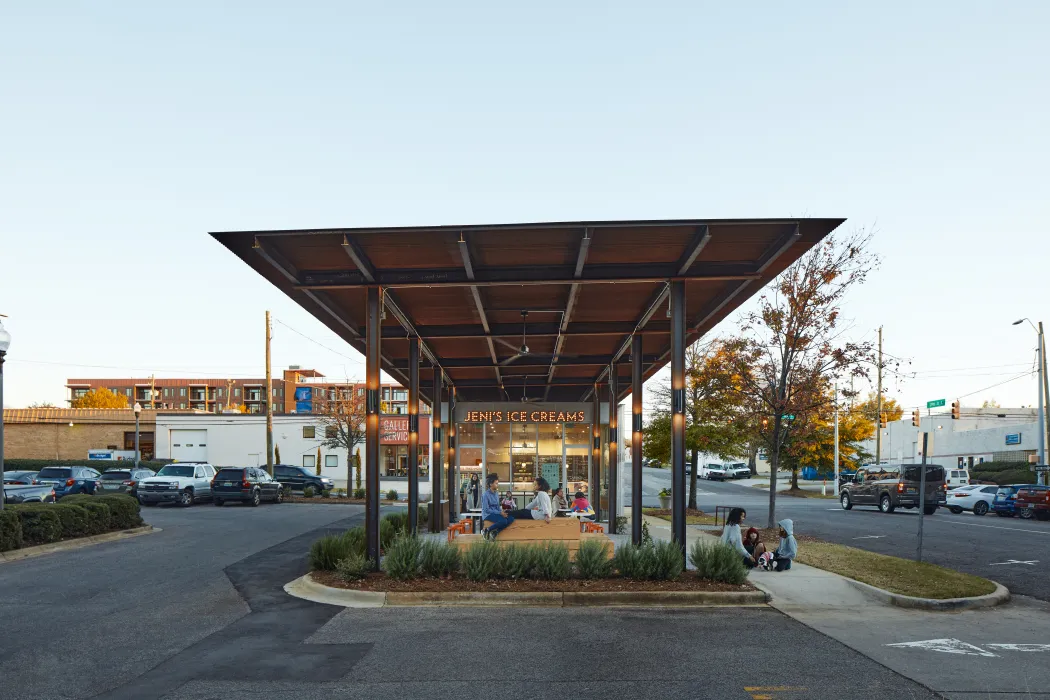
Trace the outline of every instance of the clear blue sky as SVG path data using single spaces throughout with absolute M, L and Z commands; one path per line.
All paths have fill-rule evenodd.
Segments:
M 63 399 L 68 376 L 161 375 L 260 376 L 264 309 L 348 359 L 275 325 L 275 369 L 295 362 L 337 376 L 361 376 L 360 356 L 207 236 L 213 230 L 639 218 L 842 216 L 850 227 L 875 227 L 883 266 L 847 303 L 857 338 L 872 339 L 879 323 L 885 326 L 887 352 L 909 360 L 921 378 L 889 383 L 890 394 L 906 405 L 969 394 L 1033 367 L 1034 332 L 1009 323 L 1022 316 L 1049 321 L 1048 95 L 1050 3 L 881 2 L 874 11 L 854 3 L 494 3 L 208 2 L 6 3 L 0 15 L 0 308 L 14 337 L 6 373 L 8 406 Z M 964 398 L 966 406 L 994 396 L 1005 406 L 1035 403 L 1035 379 L 1022 379 Z

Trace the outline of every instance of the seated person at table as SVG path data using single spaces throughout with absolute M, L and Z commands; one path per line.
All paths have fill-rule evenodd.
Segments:
M 511 524 L 514 519 L 506 516 L 499 501 L 498 486 L 499 488 L 498 475 L 494 474 L 489 474 L 486 479 L 486 489 L 482 496 L 482 521 L 488 521 L 492 524 L 481 532 L 486 540 L 495 539 L 499 532 Z
M 552 491 L 551 496 L 553 510 L 557 513 L 557 511 L 564 511 L 569 509 L 569 505 L 562 486 L 560 485 Z
M 548 493 L 550 487 L 547 481 L 541 477 L 537 477 L 535 481 L 536 491 L 534 499 L 528 503 L 524 509 L 514 510 L 507 514 L 509 518 L 516 519 L 525 519 L 544 520 L 549 523 L 552 516 L 552 506 L 550 497 Z
M 510 491 L 507 491 L 504 495 L 500 505 L 502 506 L 503 510 L 509 511 L 514 509 L 515 503 L 512 495 Z
M 572 505 L 572 511 L 593 517 L 594 513 L 593 509 L 589 503 L 584 493 L 579 491 L 575 493 Z

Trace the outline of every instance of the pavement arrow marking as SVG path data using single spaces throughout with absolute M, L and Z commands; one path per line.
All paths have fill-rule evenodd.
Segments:
M 1039 560 L 1016 560 L 1012 559 L 1004 562 L 992 563 L 988 565 L 1013 565 L 1017 564 L 1033 566 L 1038 563 Z
M 952 638 L 944 638 L 902 643 L 887 644 L 886 646 L 898 648 L 912 648 L 951 654 L 970 655 L 989 657 L 997 657 L 997 655 L 974 645 Z

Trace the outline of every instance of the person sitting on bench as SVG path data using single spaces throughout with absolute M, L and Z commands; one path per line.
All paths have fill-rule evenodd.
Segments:
M 499 489 L 498 474 L 489 474 L 486 478 L 486 489 L 482 497 L 482 522 L 488 521 L 492 524 L 481 532 L 486 540 L 495 539 L 499 532 L 511 524 L 514 520 L 505 514 L 501 507 L 498 489 Z
M 514 510 L 507 514 L 513 519 L 525 519 L 544 520 L 549 523 L 552 516 L 552 505 L 550 497 L 548 493 L 550 487 L 547 481 L 542 477 L 537 477 L 535 481 L 536 489 L 536 493 L 534 499 L 528 503 L 524 509 Z
M 581 513 L 583 519 L 593 520 L 594 515 L 594 511 L 584 493 L 580 491 L 576 491 L 572 505 L 572 509 L 574 512 Z
M 569 504 L 564 493 L 564 488 L 560 485 L 551 492 L 552 508 L 556 516 L 559 511 L 564 511 L 569 510 Z

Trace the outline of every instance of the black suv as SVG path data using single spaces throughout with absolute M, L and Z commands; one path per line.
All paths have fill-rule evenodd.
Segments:
M 310 485 L 317 492 L 334 488 L 334 482 L 326 477 L 318 476 L 306 468 L 292 465 L 279 465 L 274 465 L 274 479 L 279 482 L 288 485 L 291 489 L 299 491 Z
M 222 468 L 216 474 L 211 483 L 211 495 L 216 506 L 221 506 L 227 501 L 238 501 L 247 503 L 252 506 L 257 506 L 264 500 L 280 503 L 284 500 L 283 486 L 271 478 L 263 468 Z

